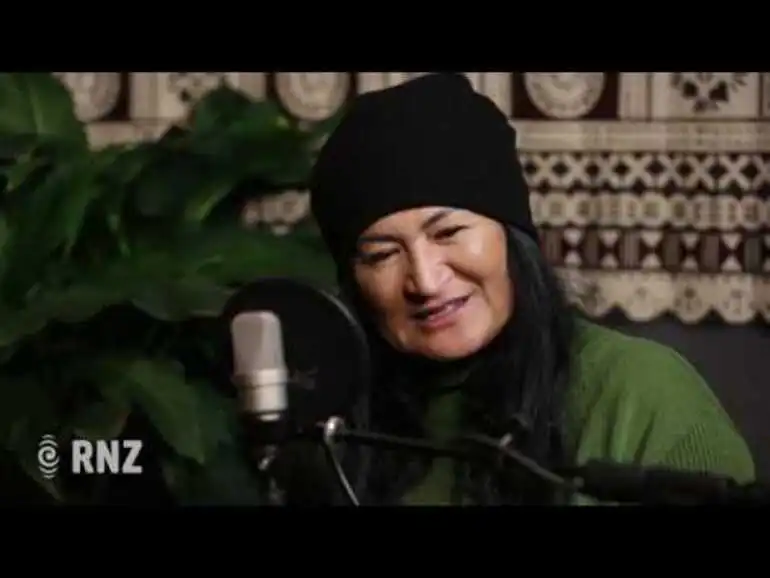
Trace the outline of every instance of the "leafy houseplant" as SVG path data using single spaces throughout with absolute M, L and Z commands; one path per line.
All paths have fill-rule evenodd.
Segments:
M 290 275 L 330 284 L 332 270 L 312 227 L 298 227 L 286 237 L 242 227 L 236 217 L 242 198 L 302 186 L 311 165 L 316 141 L 329 127 L 302 130 L 269 101 L 255 101 L 230 88 L 218 88 L 199 101 L 186 121 L 154 141 L 91 149 L 68 90 L 51 74 L 0 74 L 0 416 L 1 469 L 9 473 L 0 483 L 0 493 L 26 496 L 33 493 L 26 480 L 34 480 L 47 498 L 62 503 L 99 503 L 129 492 L 129 499 L 142 500 L 149 488 L 179 503 L 253 500 L 252 482 L 238 443 L 239 426 L 229 393 L 221 389 L 223 352 L 217 317 L 225 301 L 239 285 L 265 275 Z M 64 466 L 53 480 L 40 476 L 36 448 L 43 434 L 54 435 L 63 449 L 73 437 L 108 439 L 143 436 L 144 484 L 122 487 L 124 477 L 64 476 Z

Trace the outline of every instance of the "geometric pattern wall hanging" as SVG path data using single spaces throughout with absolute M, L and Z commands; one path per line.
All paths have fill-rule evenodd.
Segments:
M 636 320 L 648 320 L 668 313 L 692 324 L 711 314 L 733 325 L 770 317 L 770 73 L 667 72 L 663 73 L 615 72 L 551 73 L 468 72 L 474 87 L 491 98 L 517 128 L 519 149 L 531 188 L 531 201 L 545 253 L 567 283 L 577 304 L 591 316 L 600 317 L 615 309 Z M 79 116 L 87 123 L 93 146 L 155 138 L 185 115 L 191 103 L 212 88 L 224 82 L 256 98 L 275 99 L 289 115 L 312 124 L 339 111 L 355 94 L 393 85 L 422 72 L 288 73 L 252 72 L 80 73 L 57 73 L 72 91 Z M 307 215 L 307 193 L 293 191 L 250 208 L 251 219 L 270 218 L 288 225 Z

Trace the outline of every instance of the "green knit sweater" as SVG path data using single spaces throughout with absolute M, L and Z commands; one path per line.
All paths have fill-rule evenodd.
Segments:
M 578 324 L 575 338 L 573 376 L 567 399 L 566 426 L 566 449 L 579 465 L 590 459 L 604 459 L 618 462 L 706 471 L 731 476 L 744 483 L 755 478 L 753 461 L 745 442 L 709 387 L 691 365 L 672 349 L 652 341 L 634 337 L 581 320 Z M 448 505 L 453 482 L 452 461 L 438 459 L 427 477 L 403 497 L 404 505 Z M 444 439 L 458 433 L 460 394 L 453 394 L 438 399 L 429 412 L 427 428 L 432 436 Z M 581 505 L 596 504 L 592 499 L 578 495 L 574 503 Z

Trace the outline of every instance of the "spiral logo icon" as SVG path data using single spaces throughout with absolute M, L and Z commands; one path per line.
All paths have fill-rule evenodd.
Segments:
M 44 478 L 49 479 L 54 478 L 58 470 L 59 460 L 58 446 L 54 435 L 43 435 L 38 445 L 38 451 L 37 455 L 40 471 Z

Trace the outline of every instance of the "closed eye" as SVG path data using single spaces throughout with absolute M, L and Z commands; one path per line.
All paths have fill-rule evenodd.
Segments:
M 468 227 L 462 226 L 457 226 L 441 229 L 433 236 L 437 239 L 447 239 L 452 237 L 459 232 L 467 228 Z
M 390 249 L 392 250 L 388 250 L 371 253 L 360 254 L 358 257 L 361 263 L 368 265 L 373 265 L 381 262 L 393 255 L 398 251 L 394 249 Z

